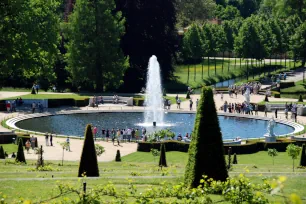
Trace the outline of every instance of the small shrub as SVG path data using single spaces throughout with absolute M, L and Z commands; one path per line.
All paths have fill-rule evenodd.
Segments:
M 26 170 L 30 172 L 39 171 L 61 171 L 61 169 L 57 168 L 53 168 L 53 167 L 49 165 L 44 165 L 46 166 L 41 166 L 37 168 L 29 168 Z
M 138 172 L 131 172 L 130 175 L 133 176 L 142 176 L 142 174 Z
M 236 153 L 234 153 L 233 164 L 238 164 L 237 156 Z
M 115 159 L 116 162 L 121 162 L 121 159 L 120 150 L 117 150 L 117 151 Z
M 19 140 L 18 146 L 18 150 L 16 158 L 16 161 L 21 162 L 27 163 L 26 162 L 24 153 L 23 142 L 21 138 Z

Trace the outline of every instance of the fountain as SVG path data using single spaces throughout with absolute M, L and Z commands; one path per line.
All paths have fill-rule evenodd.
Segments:
M 164 116 L 162 90 L 160 72 L 160 67 L 156 56 L 153 55 L 150 59 L 149 62 L 148 70 L 147 74 L 146 95 L 145 102 L 146 106 L 146 110 L 144 114 L 145 124 L 148 125 L 152 126 L 154 124 L 153 123 L 158 126 L 163 125 L 164 123 Z

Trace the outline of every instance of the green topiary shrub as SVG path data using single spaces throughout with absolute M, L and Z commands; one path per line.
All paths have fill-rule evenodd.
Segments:
M 16 161 L 21 162 L 27 163 L 26 162 L 24 153 L 23 142 L 21 138 L 20 138 L 18 142 L 18 150 L 16 158 Z
M 306 166 L 306 148 L 305 144 L 303 144 L 302 149 L 300 161 L 300 166 Z
M 264 100 L 265 102 L 269 102 L 268 96 L 266 95 Z
M 166 156 L 165 144 L 161 144 L 160 150 L 160 154 L 159 165 L 161 167 L 167 167 Z
M 115 159 L 116 162 L 121 162 L 121 157 L 120 150 L 117 150 L 116 156 Z
M 195 121 L 193 138 L 192 138 L 188 152 L 189 156 L 187 165 L 185 171 L 185 184 L 190 187 L 196 187 L 199 185 L 203 175 L 206 175 L 208 179 L 211 178 L 218 181 L 225 181 L 228 176 L 224 155 L 224 150 L 221 132 L 218 119 L 215 105 L 211 88 L 203 87 L 200 101 L 198 106 L 197 113 Z
M 187 90 L 186 99 L 190 99 L 190 92 L 188 91 Z
M 0 146 L 0 159 L 5 159 L 5 157 L 4 150 L 2 146 Z
M 82 177 L 84 174 L 88 177 L 99 177 L 99 171 L 97 158 L 94 141 L 91 125 L 87 125 L 85 132 L 85 136 L 84 141 L 83 148 L 81 156 L 81 158 L 79 166 L 78 177 Z
M 300 93 L 299 97 L 298 102 L 303 102 L 303 97 Z
M 238 164 L 237 157 L 236 153 L 234 153 L 233 164 Z
M 36 94 L 35 88 L 33 87 L 32 86 L 31 94 Z

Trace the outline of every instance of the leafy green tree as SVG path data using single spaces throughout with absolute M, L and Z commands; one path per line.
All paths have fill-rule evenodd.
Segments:
M 95 144 L 96 155 L 99 156 L 101 156 L 105 151 L 104 147 L 98 144 Z
M 159 165 L 162 169 L 162 167 L 167 167 L 166 154 L 165 144 L 163 143 L 162 142 L 160 149 L 160 154 Z
M 201 98 L 198 107 L 195 122 L 194 131 L 193 137 L 191 141 L 188 153 L 189 155 L 188 162 L 185 171 L 185 184 L 190 187 L 195 187 L 199 185 L 203 175 L 205 175 L 209 178 L 216 180 L 224 181 L 228 178 L 228 173 L 226 168 L 226 164 L 224 156 L 224 151 L 222 137 L 213 96 L 213 91 L 209 88 L 205 87 L 202 89 Z
M 121 157 L 120 150 L 117 150 L 116 156 L 115 159 L 116 162 L 121 162 Z
M 127 67 L 127 60 L 124 56 L 120 48 L 120 38 L 123 34 L 124 30 L 124 20 L 119 12 L 114 13 L 115 5 L 113 0 L 96 0 L 92 1 L 88 0 L 77 0 L 74 8 L 74 12 L 70 15 L 69 19 L 67 35 L 69 40 L 67 53 L 68 63 L 68 69 L 70 72 L 72 77 L 71 79 L 74 85 L 87 87 L 99 91 L 111 90 L 119 87 L 122 83 L 123 76 Z
M 122 16 L 126 19 L 125 26 L 126 29 L 121 41 L 121 46 L 125 56 L 129 56 L 129 62 L 130 66 L 124 76 L 124 83 L 121 87 L 122 91 L 131 92 L 140 91 L 141 87 L 145 84 L 147 74 L 147 70 L 149 58 L 154 54 L 157 58 L 160 64 L 163 80 L 166 82 L 172 78 L 174 70 L 173 61 L 175 55 L 177 42 L 177 33 L 175 28 L 176 20 L 176 13 L 175 6 L 176 2 L 172 0 L 154 1 L 136 1 L 116 0 L 117 10 L 122 12 Z
M 88 177 L 99 177 L 99 171 L 97 157 L 92 130 L 91 125 L 87 125 L 85 132 L 85 134 L 83 148 L 81 156 L 80 165 L 79 163 L 78 177 L 82 177 L 84 174 Z
M 24 153 L 23 142 L 22 138 L 19 138 L 18 144 L 18 148 L 17 155 L 15 160 L 18 162 L 22 162 L 26 163 L 26 161 Z
M 304 144 L 303 143 L 302 149 L 300 161 L 300 166 L 306 166 L 306 145 Z
M 64 153 L 65 149 L 68 149 L 70 144 L 69 143 L 65 141 L 66 142 L 62 142 L 58 144 L 62 147 L 62 165 L 63 167 L 64 157 Z
M 187 0 L 179 0 L 181 1 L 177 1 L 177 7 L 176 5 L 177 12 L 178 24 L 183 27 L 185 27 L 189 25 L 194 22 L 197 22 L 202 23 L 208 19 L 212 18 L 213 17 L 216 4 L 214 0 L 195 0 L 191 1 Z
M 272 149 L 268 149 L 268 155 L 272 157 L 273 163 L 274 166 L 274 158 L 278 155 L 278 151 L 274 148 Z
M 151 148 L 150 152 L 151 152 L 154 159 L 154 163 L 155 161 L 155 157 L 160 156 L 160 152 L 156 149 Z
M 55 76 L 53 72 L 53 68 L 58 51 L 57 46 L 59 43 L 59 18 L 56 12 L 59 4 L 58 0 L 51 1 L 37 0 L 24 0 L 22 1 L 12 0 L 0 2 L 0 41 L 0 76 L 6 80 L 15 78 L 19 78 L 21 80 L 14 82 L 16 84 L 25 79 L 30 79 L 42 84 L 45 82 L 49 82 L 54 80 Z
M 293 173 L 294 171 L 294 160 L 298 158 L 296 157 L 298 157 L 301 150 L 301 147 L 297 146 L 293 144 L 289 144 L 286 149 L 287 154 L 288 152 L 288 157 L 289 155 L 292 159 L 293 163 Z
M 291 38 L 290 43 L 290 47 L 292 54 L 293 52 L 294 59 L 301 59 L 302 63 L 302 67 L 303 66 L 305 65 L 306 57 L 306 38 L 305 40 L 306 32 L 306 20 L 304 23 L 300 25 L 296 30 L 295 28 L 295 33 Z
M 229 6 L 224 7 L 220 5 L 219 4 L 216 8 L 215 15 L 218 19 L 223 20 L 233 20 L 233 19 L 241 17 L 240 12 L 236 7 L 232 6 L 229 5 Z
M 5 155 L 4 150 L 2 146 L 0 146 L 0 159 L 5 159 Z

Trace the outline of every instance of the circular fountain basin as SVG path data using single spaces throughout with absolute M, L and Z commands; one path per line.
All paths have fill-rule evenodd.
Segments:
M 191 133 L 194 127 L 195 113 L 168 113 L 164 115 L 164 124 L 157 124 L 157 127 L 153 127 L 153 124 L 144 124 L 144 113 L 140 112 L 95 112 L 91 113 L 60 114 L 43 117 L 37 115 L 40 117 L 28 118 L 24 118 L 20 120 L 13 120 L 14 121 L 13 127 L 20 129 L 36 132 L 53 132 L 54 134 L 83 137 L 86 124 L 91 124 L 98 127 L 98 136 L 101 136 L 101 128 L 108 129 L 116 128 L 114 129 L 136 128 L 140 129 L 144 127 L 150 132 L 162 129 L 168 128 L 175 132 L 177 136 L 180 132 L 184 137 L 186 133 Z M 224 140 L 231 139 L 238 137 L 243 139 L 258 138 L 262 137 L 267 131 L 268 121 L 263 118 L 247 118 L 252 116 L 233 117 L 233 114 L 223 114 L 218 116 L 221 129 Z M 274 129 L 275 135 L 288 135 L 299 131 L 300 125 L 290 122 L 287 125 L 285 121 L 276 120 L 277 123 Z M 293 126 L 299 126 L 298 128 Z

